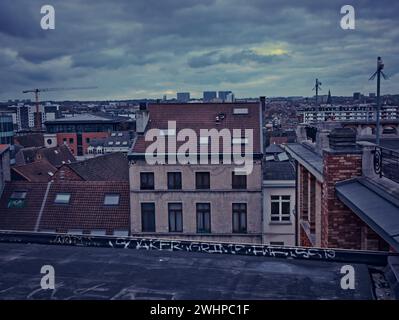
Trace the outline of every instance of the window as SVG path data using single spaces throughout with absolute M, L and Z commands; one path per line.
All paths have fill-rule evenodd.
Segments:
M 109 141 L 108 144 L 109 145 L 113 145 L 115 143 L 113 141 Z
M 290 196 L 271 196 L 271 221 L 290 221 Z
M 274 242 L 270 242 L 270 245 L 275 246 L 284 246 L 284 242 L 276 241 Z
M 69 143 L 72 144 L 74 143 L 74 139 L 73 138 L 69 138 Z
M 8 206 L 8 208 L 24 208 L 26 205 L 26 198 L 27 192 L 25 191 L 13 191 L 9 199 Z
M 211 219 L 210 204 L 208 203 L 197 203 L 196 207 L 197 217 L 197 233 L 210 233 L 211 231 Z
M 104 198 L 104 205 L 113 206 L 115 206 L 119 205 L 120 194 L 106 194 Z
M 246 189 L 247 187 L 247 175 L 245 174 L 236 174 L 233 170 L 232 175 L 232 189 Z
M 180 203 L 169 203 L 168 206 L 169 229 L 169 232 L 182 232 L 183 230 L 183 225 L 182 208 L 182 204 Z
M 89 144 L 90 142 L 90 138 L 86 138 L 86 143 Z
M 144 172 L 140 173 L 140 189 L 143 190 L 153 190 L 154 188 L 154 173 L 150 172 Z
M 181 173 L 179 172 L 169 172 L 167 173 L 168 189 L 177 190 L 181 189 L 182 188 Z
M 233 217 L 232 218 L 233 224 L 232 222 L 233 228 L 233 233 L 246 233 L 247 231 L 247 204 L 245 203 L 233 203 L 232 212 Z
M 142 203 L 141 206 L 142 229 L 142 232 L 155 232 L 155 204 L 153 203 Z
M 210 173 L 208 172 L 196 172 L 196 189 L 210 189 Z
M 52 144 L 52 139 L 47 139 L 47 144 L 50 145 Z
M 55 204 L 68 204 L 70 200 L 71 194 L 69 193 L 59 193 L 55 195 L 57 196 L 56 197 L 54 201 Z
M 248 108 L 234 108 L 233 110 L 233 114 L 238 115 L 244 115 L 248 114 Z

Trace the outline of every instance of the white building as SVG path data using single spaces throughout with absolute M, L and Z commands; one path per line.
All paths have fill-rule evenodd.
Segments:
M 262 185 L 263 201 L 263 223 L 264 237 L 263 242 L 266 244 L 291 246 L 295 245 L 295 182 L 295 172 L 294 165 L 289 161 L 268 160 L 263 162 L 263 181 Z M 276 159 L 283 158 L 276 155 Z
M 301 123 L 306 124 L 321 122 L 326 120 L 343 122 L 344 121 L 376 121 L 376 108 L 375 104 L 357 104 L 353 105 L 321 105 L 317 108 L 313 106 L 304 107 L 297 112 L 301 117 Z M 398 106 L 383 105 L 381 108 L 381 120 L 395 120 L 399 119 L 399 110 Z

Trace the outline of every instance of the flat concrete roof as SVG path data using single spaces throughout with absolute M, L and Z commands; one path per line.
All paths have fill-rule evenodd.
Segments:
M 10 243 L 0 243 L 0 299 L 187 299 L 319 299 L 373 299 L 373 288 L 368 266 L 364 264 L 351 264 L 355 270 L 356 279 L 355 290 L 342 290 L 340 284 L 342 276 L 340 272 L 342 266 L 348 264 L 330 261 L 299 260 L 253 256 L 223 255 L 186 252 L 152 251 L 52 245 Z M 40 270 L 43 265 L 52 265 L 55 270 L 55 290 L 42 290 L 40 286 L 41 277 Z

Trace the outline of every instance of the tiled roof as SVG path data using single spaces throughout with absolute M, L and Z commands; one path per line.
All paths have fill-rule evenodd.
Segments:
M 43 161 L 38 161 L 24 165 L 11 167 L 11 170 L 17 173 L 18 175 L 31 182 L 46 182 L 50 180 L 57 170 L 55 167 L 45 160 L 41 160 Z
M 176 130 L 179 131 L 183 129 L 191 129 L 195 131 L 198 137 L 200 136 L 200 129 L 216 129 L 218 130 L 227 129 L 231 130 L 236 129 L 241 129 L 244 136 L 243 129 L 253 129 L 254 149 L 254 153 L 261 153 L 260 144 L 260 107 L 258 103 L 203 103 L 193 104 L 154 104 L 148 106 L 150 120 L 147 129 L 168 129 L 168 121 L 176 121 Z M 143 136 L 139 136 L 135 144 L 132 149 L 132 153 L 143 154 L 147 147 L 153 142 L 146 142 Z M 247 109 L 249 114 L 234 114 L 234 109 Z M 220 120 L 220 123 L 215 122 L 218 115 L 224 115 L 224 119 Z M 183 142 L 177 142 L 177 149 Z M 219 144 L 222 146 L 222 142 Z
M 43 158 L 44 158 L 54 166 L 58 167 L 66 163 L 76 162 L 75 158 L 68 147 L 64 145 L 60 146 L 51 148 L 43 148 L 38 151 L 38 154 Z
M 31 133 L 26 135 L 16 136 L 14 138 L 15 143 L 20 145 L 26 148 L 31 147 L 40 147 L 44 146 L 44 141 L 43 134 L 41 133 Z
M 66 232 L 72 229 L 81 229 L 85 231 L 104 229 L 111 235 L 114 229 L 129 230 L 129 217 L 130 213 L 129 204 L 129 186 L 128 182 L 114 181 L 101 182 L 75 181 L 63 181 L 61 182 L 35 183 L 27 182 L 15 182 L 7 183 L 3 195 L 0 200 L 0 230 L 19 230 L 34 231 L 37 223 L 38 225 L 38 230 L 55 230 L 58 232 Z M 26 191 L 26 205 L 22 208 L 7 208 L 11 194 L 15 191 Z M 104 205 L 104 198 L 106 194 L 120 194 L 119 205 L 113 206 Z M 54 201 L 57 193 L 68 193 L 71 195 L 69 204 L 55 204 Z M 43 203 L 43 210 L 40 211 Z
M 61 146 L 49 148 L 41 147 L 33 147 L 21 149 L 16 156 L 16 160 L 19 165 L 25 164 L 40 160 L 47 160 L 51 164 L 56 167 L 58 167 L 64 164 L 69 163 L 75 162 L 76 160 L 71 152 L 67 146 L 61 144 Z
M 295 169 L 293 164 L 289 161 L 265 161 L 263 165 L 263 180 L 295 180 Z
M 129 172 L 128 161 L 127 156 L 122 153 L 118 152 L 95 157 L 90 159 L 70 164 L 68 166 L 86 181 L 129 181 Z
M 0 230 L 14 230 L 33 231 L 41 207 L 42 201 L 46 191 L 47 183 L 27 182 L 18 181 L 18 182 L 7 183 L 0 199 Z M 8 205 L 10 197 L 14 191 L 27 192 L 24 208 L 8 208 Z

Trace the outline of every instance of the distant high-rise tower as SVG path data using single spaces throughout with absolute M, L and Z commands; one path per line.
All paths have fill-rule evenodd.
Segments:
M 180 102 L 185 103 L 190 101 L 190 92 L 178 92 L 177 95 L 177 101 Z
M 218 94 L 218 98 L 224 102 L 228 100 L 229 97 L 231 97 L 232 91 L 219 91 Z
M 217 98 L 217 94 L 216 91 L 204 91 L 203 94 L 203 101 L 206 102 L 210 102 L 216 99 Z

